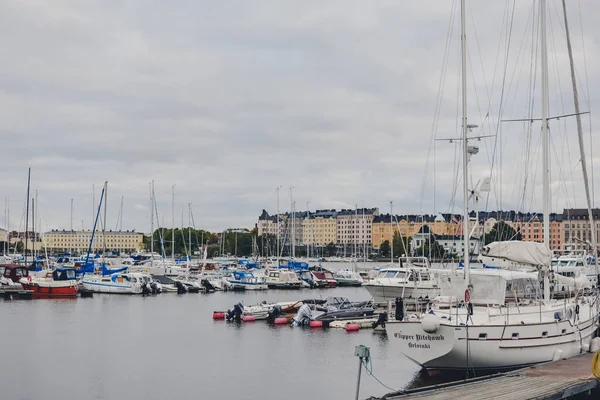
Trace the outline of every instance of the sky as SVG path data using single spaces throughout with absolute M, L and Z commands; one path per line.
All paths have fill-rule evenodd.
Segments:
M 188 224 L 188 203 L 192 210 L 196 227 L 216 231 L 237 227 L 252 228 L 263 208 L 274 214 L 277 207 L 276 187 L 280 186 L 280 211 L 290 210 L 290 186 L 298 210 L 332 208 L 376 207 L 387 213 L 393 200 L 395 213 L 461 212 L 460 144 L 433 139 L 460 137 L 459 2 L 447 0 L 402 1 L 304 0 L 226 0 L 220 1 L 80 0 L 5 0 L 0 3 L 0 132 L 3 169 L 0 202 L 4 202 L 2 227 L 10 209 L 9 229 L 23 229 L 28 167 L 31 167 L 31 197 L 38 197 L 36 222 L 43 230 L 70 229 L 73 198 L 73 227 L 89 229 L 104 181 L 108 182 L 107 228 L 119 229 L 120 202 L 123 198 L 122 228 L 150 231 L 150 181 L 154 181 L 159 223 L 166 226 Z M 469 208 L 541 211 L 540 124 L 497 122 L 501 119 L 540 118 L 539 58 L 534 47 L 537 42 L 537 10 L 531 0 L 505 1 L 467 1 L 467 98 L 469 123 L 480 125 L 470 135 L 488 137 L 469 143 L 480 148 L 469 164 L 471 188 L 487 176 L 492 177 L 492 190 Z M 583 128 L 589 167 L 600 165 L 597 116 L 593 112 L 599 103 L 600 28 L 594 19 L 600 12 L 600 4 L 591 0 L 568 0 L 569 18 L 581 105 Z M 574 117 L 551 122 L 551 186 L 553 211 L 585 205 Z M 549 0 L 548 25 L 550 112 L 552 116 L 572 113 L 574 108 L 560 1 Z M 172 186 L 175 191 L 175 222 L 172 218 Z M 593 179 L 594 189 L 600 182 L 600 172 Z

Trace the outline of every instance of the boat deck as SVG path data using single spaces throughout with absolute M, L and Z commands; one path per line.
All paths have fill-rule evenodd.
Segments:
M 390 393 L 380 398 L 380 400 L 403 399 L 426 399 L 431 400 L 454 399 L 468 400 L 473 399 L 483 400 L 487 399 L 502 400 L 531 399 L 542 400 L 553 400 L 564 399 L 581 394 L 588 394 L 592 398 L 600 398 L 600 379 L 595 378 L 592 374 L 592 352 L 565 360 L 561 360 L 502 374 L 410 390 Z

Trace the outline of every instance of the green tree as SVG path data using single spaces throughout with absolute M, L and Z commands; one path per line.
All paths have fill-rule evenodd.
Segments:
M 492 242 L 497 241 L 523 240 L 522 239 L 521 233 L 517 231 L 509 225 L 503 221 L 499 221 L 492 228 L 489 233 L 485 235 L 485 243 L 486 245 Z
M 337 249 L 336 245 L 332 242 L 331 242 L 325 247 L 324 252 L 327 254 L 325 255 L 330 257 L 336 255 Z
M 443 259 L 446 252 L 443 246 L 436 241 L 432 236 L 431 245 L 429 240 L 426 240 L 424 244 L 420 247 L 415 250 L 415 255 L 418 256 L 429 257 L 430 254 L 433 259 Z M 431 252 L 430 249 L 430 244 L 431 246 Z
M 386 240 L 382 243 L 381 243 L 379 251 L 380 252 L 380 256 L 384 257 L 388 257 L 390 255 L 391 245 L 390 247 L 390 242 L 387 240 Z
M 410 249 L 409 247 L 410 237 L 402 237 L 399 232 L 395 232 L 392 245 L 394 254 L 395 257 L 399 257 L 403 255 L 408 255 Z

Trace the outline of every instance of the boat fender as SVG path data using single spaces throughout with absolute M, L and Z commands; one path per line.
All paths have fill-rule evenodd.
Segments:
M 347 332 L 354 332 L 359 330 L 360 329 L 360 325 L 357 323 L 349 323 L 347 324 L 346 324 L 345 328 Z
M 435 333 L 439 328 L 440 324 L 439 320 L 436 315 L 432 314 L 428 314 L 423 317 L 421 324 L 422 330 L 428 333 Z
M 595 377 L 600 379 L 600 351 L 596 351 L 596 352 L 593 357 L 592 362 L 592 373 Z
M 253 315 L 244 315 L 242 318 L 243 321 L 246 322 L 252 322 L 256 320 L 255 316 Z
M 287 318 L 283 317 L 278 317 L 280 318 L 275 318 L 273 322 L 274 322 L 275 325 L 278 325 L 287 324 L 288 321 Z
M 403 300 L 400 296 L 395 299 L 395 304 L 396 308 L 395 313 L 395 319 L 398 321 L 402 321 L 404 318 L 404 313 Z
M 472 303 L 469 302 L 467 305 L 467 309 L 470 316 L 471 315 L 472 317 L 473 313 L 473 307 Z
M 309 321 L 309 327 L 313 328 L 322 327 L 323 325 L 323 321 L 319 320 Z
M 216 320 L 224 320 L 225 318 L 225 314 L 224 312 L 220 312 L 216 311 L 214 312 L 213 313 L 213 319 Z
M 579 314 L 580 308 L 579 304 L 578 303 L 575 307 L 575 314 L 577 315 Z

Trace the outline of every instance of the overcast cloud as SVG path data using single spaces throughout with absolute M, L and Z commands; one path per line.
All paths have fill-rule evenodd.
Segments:
M 208 1 L 6 0 L 0 3 L 0 126 L 3 170 L 2 199 L 10 195 L 11 229 L 19 226 L 25 198 L 27 167 L 32 166 L 32 189 L 38 189 L 43 230 L 70 227 L 70 198 L 75 204 L 74 228 L 91 228 L 93 184 L 98 198 L 103 181 L 109 181 L 108 228 L 115 228 L 121 199 L 124 195 L 123 229 L 149 230 L 149 182 L 154 179 L 160 216 L 170 226 L 171 185 L 176 185 L 176 223 L 180 224 L 181 212 L 191 201 L 197 227 L 218 231 L 230 227 L 252 227 L 262 208 L 275 212 L 275 188 L 281 184 L 281 211 L 289 210 L 289 186 L 293 186 L 297 209 L 334 208 L 377 205 L 386 213 L 393 199 L 395 212 L 413 213 L 450 212 L 455 177 L 456 144 L 435 143 L 435 210 L 432 160 L 425 176 L 449 20 L 454 20 L 437 137 L 459 136 L 458 107 L 458 9 L 452 0 L 406 1 L 324 1 L 240 0 Z M 498 115 L 506 40 L 506 15 L 514 2 L 482 0 L 468 1 L 469 75 L 469 121 L 482 126 L 472 134 L 494 134 Z M 503 209 L 540 210 L 539 123 L 532 126 L 531 147 L 527 147 L 526 123 L 503 124 L 502 187 L 497 179 L 487 209 L 496 209 L 502 200 Z M 583 112 L 599 105 L 600 28 L 594 19 L 600 12 L 597 1 L 568 1 Z M 506 82 L 504 119 L 528 116 L 533 0 L 516 2 Z M 584 206 L 574 119 L 552 122 L 554 211 L 566 206 Z M 574 112 L 559 0 L 550 1 L 550 56 L 551 116 Z M 480 153 L 472 161 L 474 183 L 490 173 L 494 138 L 479 141 Z M 595 117 L 583 116 L 586 141 L 600 124 Z M 596 136 L 588 154 L 599 154 Z M 533 115 L 539 117 L 538 100 Z M 459 188 L 456 203 L 463 201 Z M 539 81 L 534 94 L 539 99 Z

